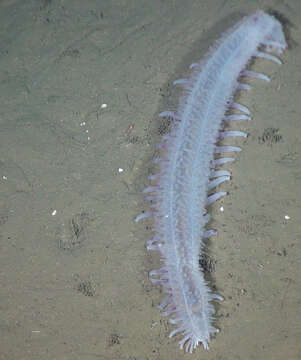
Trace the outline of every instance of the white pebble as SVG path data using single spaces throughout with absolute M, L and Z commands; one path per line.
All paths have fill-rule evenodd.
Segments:
M 55 216 L 57 212 L 57 211 L 58 210 L 53 210 L 52 214 L 50 215 Z
M 220 211 L 223 212 L 224 210 L 223 205 L 221 208 L 220 206 Z
M 289 220 L 290 218 L 290 216 L 286 215 L 284 216 L 285 220 Z
M 104 104 L 101 104 L 100 108 L 103 109 L 107 108 L 107 104 L 103 103 Z
M 121 173 L 125 170 L 121 168 L 118 168 L 118 172 Z

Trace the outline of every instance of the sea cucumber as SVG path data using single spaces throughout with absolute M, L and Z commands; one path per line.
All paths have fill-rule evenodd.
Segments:
M 225 170 L 215 170 L 222 165 L 235 159 L 226 157 L 217 158 L 217 154 L 240 151 L 238 147 L 217 145 L 219 140 L 229 136 L 246 136 L 244 132 L 222 130 L 221 125 L 225 121 L 250 119 L 250 113 L 247 107 L 234 102 L 233 96 L 237 90 L 249 90 L 250 86 L 240 82 L 242 77 L 256 77 L 270 82 L 269 76 L 246 70 L 250 58 L 257 57 L 268 59 L 280 64 L 280 59 L 268 53 L 275 52 L 280 55 L 287 46 L 281 23 L 274 17 L 260 10 L 253 14 L 244 18 L 220 38 L 202 61 L 191 66 L 192 72 L 189 78 L 176 81 L 184 86 L 184 93 L 181 97 L 177 111 L 161 113 L 161 116 L 169 116 L 174 120 L 171 132 L 163 137 L 163 142 L 159 145 L 163 150 L 162 159 L 155 159 L 160 168 L 159 173 L 150 177 L 153 185 L 144 190 L 154 210 L 143 213 L 137 217 L 136 221 L 153 215 L 155 235 L 147 243 L 147 249 L 161 252 L 163 268 L 149 272 L 152 282 L 162 285 L 166 297 L 159 307 L 164 316 L 170 316 L 169 322 L 178 326 L 168 336 L 181 333 L 183 337 L 179 343 L 180 347 L 191 353 L 201 343 L 205 349 L 209 348 L 210 337 L 219 331 L 213 324 L 215 311 L 212 300 L 222 300 L 221 296 L 213 293 L 207 284 L 199 264 L 199 258 L 204 244 L 202 240 L 214 234 L 215 230 L 205 229 L 210 217 L 207 211 L 208 205 L 226 194 L 225 192 L 209 193 L 218 185 L 230 179 L 230 173 Z M 229 114 L 229 110 L 234 108 L 239 112 Z

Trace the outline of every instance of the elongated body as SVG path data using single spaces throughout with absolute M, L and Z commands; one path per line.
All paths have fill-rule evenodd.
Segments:
M 161 115 L 174 117 L 174 125 L 169 135 L 164 138 L 163 155 L 158 161 L 160 168 L 159 176 L 154 177 L 156 184 L 144 190 L 154 194 L 148 197 L 154 203 L 155 211 L 138 217 L 137 220 L 152 214 L 155 219 L 155 235 L 148 243 L 148 249 L 161 251 L 163 268 L 151 272 L 152 281 L 162 285 L 167 296 L 160 306 L 164 315 L 170 315 L 170 322 L 177 326 L 169 336 L 181 333 L 183 337 L 179 344 L 191 353 L 200 342 L 206 350 L 211 336 L 218 331 L 213 325 L 214 308 L 212 299 L 222 299 L 219 295 L 213 294 L 206 283 L 199 265 L 199 257 L 202 251 L 203 239 L 212 235 L 215 231 L 205 229 L 209 216 L 206 209 L 207 205 L 224 195 L 223 191 L 208 196 L 208 192 L 222 182 L 230 179 L 229 172 L 215 169 L 234 158 L 216 158 L 216 154 L 239 151 L 237 147 L 215 145 L 217 140 L 229 136 L 247 136 L 239 131 L 228 132 L 220 130 L 223 121 L 250 119 L 249 112 L 245 106 L 233 102 L 234 93 L 240 89 L 248 90 L 249 86 L 239 83 L 240 76 L 250 76 L 269 81 L 268 76 L 245 70 L 251 57 L 263 57 L 280 63 L 279 59 L 268 53 L 273 51 L 279 54 L 287 47 L 281 24 L 274 17 L 257 10 L 256 13 L 245 18 L 224 34 L 209 52 L 203 61 L 192 66 L 192 72 L 189 78 L 177 81 L 184 85 L 184 93 L 181 98 L 176 113 L 166 112 Z M 234 108 L 243 114 L 225 115 L 229 108 Z M 260 51 L 258 47 L 263 47 L 267 52 Z

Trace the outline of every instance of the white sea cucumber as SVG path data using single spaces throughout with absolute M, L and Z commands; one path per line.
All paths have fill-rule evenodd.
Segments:
M 157 250 L 161 252 L 163 265 L 161 269 L 152 271 L 150 275 L 152 282 L 162 285 L 166 297 L 159 307 L 165 316 L 171 315 L 169 321 L 178 326 L 170 333 L 170 337 L 181 332 L 183 338 L 179 343 L 180 347 L 191 353 L 201 342 L 205 350 L 209 348 L 210 338 L 218 331 L 213 325 L 215 309 L 211 301 L 215 299 L 222 300 L 222 297 L 211 292 L 205 280 L 199 264 L 199 258 L 203 245 L 202 239 L 210 237 L 215 231 L 206 229 L 206 223 L 210 220 L 206 208 L 210 204 L 227 193 L 219 192 L 209 195 L 208 192 L 224 181 L 231 180 L 229 171 L 215 169 L 234 158 L 215 158 L 216 154 L 239 151 L 238 147 L 215 145 L 219 139 L 230 136 L 246 136 L 244 132 L 220 130 L 223 121 L 250 119 L 250 111 L 244 106 L 234 102 L 233 97 L 237 90 L 249 90 L 249 85 L 238 82 L 242 76 L 254 77 L 269 81 L 266 75 L 245 70 L 252 57 L 264 58 L 280 63 L 280 59 L 268 53 L 273 52 L 281 54 L 287 46 L 281 23 L 276 19 L 260 10 L 253 14 L 244 18 L 221 37 L 201 62 L 192 65 L 192 72 L 189 78 L 176 81 L 184 85 L 184 93 L 180 99 L 179 106 L 176 112 L 165 112 L 160 115 L 172 117 L 174 125 L 169 135 L 164 136 L 161 146 L 164 151 L 161 159 L 157 159 L 160 169 L 159 174 L 152 176 L 150 180 L 156 184 L 145 189 L 143 193 L 149 193 L 146 199 L 151 200 L 154 210 L 137 216 L 136 221 L 154 215 L 155 223 L 155 236 L 146 243 L 149 250 Z M 233 107 L 241 114 L 228 114 L 227 111 Z

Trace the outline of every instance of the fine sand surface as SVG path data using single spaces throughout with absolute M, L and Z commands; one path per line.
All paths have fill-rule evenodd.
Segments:
M 167 359 L 250 360 L 301 360 L 301 227 L 300 214 L 301 184 L 301 79 L 300 75 L 301 1 L 269 0 L 256 1 L 186 0 L 95 1 L 71 0 L 1 0 L 0 5 L 0 308 L 0 360 L 97 360 L 163 360 Z M 239 101 L 250 108 L 253 121 L 233 124 L 232 128 L 248 132 L 249 138 L 231 140 L 231 144 L 243 147 L 235 162 L 225 167 L 232 171 L 232 181 L 220 187 L 230 194 L 212 207 L 212 226 L 220 232 L 208 242 L 206 262 L 211 285 L 226 299 L 217 305 L 217 326 L 221 331 L 212 341 L 208 353 L 200 345 L 193 355 L 185 354 L 177 347 L 177 339 L 168 339 L 171 327 L 156 308 L 164 296 L 148 279 L 148 271 L 159 267 L 159 256 L 145 249 L 146 239 L 151 236 L 151 220 L 135 224 L 134 217 L 148 208 L 142 200 L 141 191 L 148 183 L 147 176 L 156 171 L 151 159 L 158 154 L 155 145 L 169 125 L 157 116 L 160 111 L 174 109 L 180 92 L 172 84 L 173 80 L 187 75 L 190 64 L 201 59 L 215 39 L 242 17 L 259 8 L 276 10 L 286 20 L 290 47 L 282 57 L 284 65 L 256 59 L 252 69 L 270 75 L 271 83 L 249 79 L 253 91 L 239 95 Z

